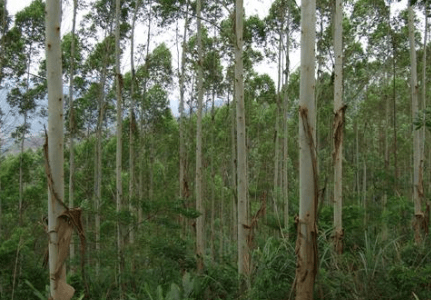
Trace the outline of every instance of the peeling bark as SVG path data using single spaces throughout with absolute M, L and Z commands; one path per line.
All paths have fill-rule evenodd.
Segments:
M 294 284 L 296 292 L 296 299 L 300 300 L 307 299 L 313 299 L 313 293 L 315 277 L 317 272 L 317 233 L 316 216 L 318 200 L 318 176 L 316 150 L 316 132 L 315 128 L 316 124 L 315 82 L 315 46 L 316 34 L 315 30 L 316 20 L 316 4 L 315 0 L 303 0 L 301 4 L 301 58 L 300 75 L 299 125 L 299 215 L 296 220 L 297 226 L 297 242 L 295 250 L 297 258 L 296 273 Z
M 295 251 L 297 258 L 295 285 L 296 289 L 296 299 L 313 299 L 313 288 L 318 266 L 317 235 L 317 229 L 316 216 L 318 201 L 318 187 L 317 162 L 314 139 L 314 133 L 308 115 L 308 109 L 300 106 L 299 111 L 302 130 L 300 134 L 302 142 L 301 145 L 301 157 L 300 176 L 300 211 L 299 216 L 295 221 L 297 225 L 297 241 Z M 302 180 L 308 177 L 308 181 Z M 310 176 L 313 180 L 310 182 Z M 306 171 L 304 167 L 308 167 Z
M 61 11 L 61 2 L 53 0 L 47 0 L 46 7 L 46 56 L 48 99 L 48 133 L 50 138 L 46 140 L 45 150 L 46 160 L 46 166 L 48 181 L 48 226 L 47 230 L 49 238 L 49 262 L 50 284 L 50 297 L 54 300 L 68 300 L 72 298 L 74 291 L 73 287 L 69 286 L 65 283 L 66 277 L 64 264 L 60 263 L 63 237 L 61 235 L 59 219 L 64 209 L 64 167 L 63 144 L 64 146 L 63 119 L 63 106 L 62 69 L 60 39 Z M 69 250 L 67 244 L 66 255 Z M 47 167 L 51 165 L 53 169 Z M 61 274 L 58 272 L 62 269 Z
M 418 244 L 422 243 L 424 236 L 424 231 L 422 230 L 424 227 L 424 213 L 422 212 L 423 190 L 423 180 L 422 176 L 423 170 L 420 158 L 421 142 L 420 140 L 421 136 L 420 130 L 413 130 L 413 196 L 415 216 L 413 222 L 413 226 L 415 241 Z M 409 4 L 408 11 L 408 20 L 409 42 L 410 46 L 411 80 L 410 84 L 411 86 L 412 110 L 412 117 L 414 118 L 418 115 L 419 111 L 418 92 L 417 71 L 416 53 L 414 35 L 414 13 L 411 4 Z

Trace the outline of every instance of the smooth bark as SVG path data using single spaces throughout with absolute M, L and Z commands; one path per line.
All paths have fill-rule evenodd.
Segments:
M 301 64 L 299 116 L 299 199 L 300 202 L 298 222 L 297 226 L 298 234 L 296 248 L 297 259 L 296 278 L 296 299 L 313 299 L 313 289 L 315 278 L 317 271 L 317 236 L 316 209 L 318 198 L 317 184 L 318 180 L 317 175 L 317 164 L 315 143 L 316 139 L 315 82 L 315 39 L 316 35 L 315 30 L 316 18 L 315 14 L 316 8 L 315 0 L 303 0 L 301 6 Z
M 237 133 L 237 185 L 238 207 L 238 271 L 240 276 L 242 276 L 241 281 L 250 274 L 250 253 L 249 246 L 247 242 L 247 238 L 249 230 L 248 217 L 247 173 L 247 161 L 245 117 L 244 90 L 243 59 L 243 17 L 244 15 L 243 0 L 236 0 L 235 31 L 236 38 L 235 47 L 235 86 Z
M 288 84 L 289 80 L 290 64 L 290 59 L 289 55 L 290 47 L 290 8 L 287 13 L 286 41 L 285 67 L 284 71 L 285 75 L 283 95 L 283 167 L 283 187 L 284 215 L 284 219 L 285 237 L 289 237 L 289 201 L 288 197 L 289 195 L 288 190 L 289 186 L 288 177 L 288 166 L 289 168 L 288 159 L 288 113 L 289 95 L 287 89 Z
M 180 116 L 179 125 L 179 144 L 180 142 L 179 151 L 180 168 L 179 171 L 180 197 L 184 199 L 188 198 L 188 187 L 186 171 L 186 158 L 185 135 L 185 110 L 184 105 L 185 83 L 185 67 L 186 61 L 187 39 L 187 34 L 189 19 L 190 18 L 186 15 L 184 24 L 184 28 L 182 45 L 181 64 L 179 78 L 180 97 L 179 106 L 179 112 Z M 188 0 L 185 8 L 188 9 Z
M 135 78 L 134 55 L 134 39 L 135 27 L 137 16 L 139 9 L 141 1 L 136 1 L 132 20 L 131 33 L 131 47 L 130 51 L 131 77 L 131 92 L 129 110 L 129 200 L 129 211 L 132 216 L 135 214 L 134 203 L 136 193 L 135 182 L 135 140 L 134 138 L 136 125 L 134 116 L 135 98 Z M 129 235 L 129 243 L 132 244 L 134 243 L 134 227 L 131 222 L 128 229 Z
M 344 114 L 345 107 L 343 104 L 343 66 L 342 31 L 343 5 L 341 0 L 336 0 L 335 6 L 335 15 L 334 46 L 335 61 L 334 72 L 334 121 L 333 142 L 334 150 L 333 154 L 334 168 L 334 226 L 335 230 L 334 235 L 334 248 L 337 253 L 341 254 L 343 250 L 343 238 L 344 234 L 342 224 L 342 171 L 343 149 Z
M 421 131 L 413 129 L 413 191 L 414 213 L 415 215 L 413 223 L 413 227 L 415 235 L 415 242 L 418 243 L 422 242 L 423 237 L 422 236 L 421 228 L 424 221 L 424 214 L 422 211 L 423 185 L 422 176 L 422 169 L 420 157 L 421 143 L 420 139 L 421 137 Z M 411 79 L 410 83 L 411 87 L 412 111 L 412 117 L 415 119 L 419 112 L 418 89 L 417 76 L 417 66 L 414 33 L 414 15 L 413 8 L 409 3 L 408 12 L 408 27 L 409 37 L 411 72 Z
M 121 93 L 122 85 L 122 79 L 120 65 L 120 14 L 121 2 L 120 0 L 116 0 L 116 19 L 115 42 L 116 70 L 116 86 L 117 108 L 117 115 L 116 136 L 117 140 L 116 147 L 116 208 L 117 214 L 121 213 L 123 209 L 122 199 L 123 197 L 121 171 L 122 173 L 122 97 Z M 123 240 L 122 225 L 120 219 L 117 219 L 117 255 L 118 281 L 120 292 L 120 299 L 124 299 L 122 284 L 123 286 Z
M 98 102 L 99 110 L 98 115 L 98 119 L 96 131 L 95 149 L 94 190 L 95 202 L 94 200 L 95 216 L 95 236 L 96 258 L 96 277 L 98 277 L 100 268 L 100 221 L 102 189 L 102 152 L 103 124 L 105 112 L 105 86 L 107 74 L 107 59 L 106 55 L 112 50 L 110 49 L 106 49 L 104 58 L 103 59 L 103 68 L 101 73 L 100 88 L 100 92 Z
M 197 0 L 197 34 L 198 56 L 198 75 L 197 81 L 198 97 L 197 120 L 196 147 L 196 210 L 201 214 L 196 221 L 196 244 L 197 266 L 198 273 L 203 273 L 204 265 L 203 254 L 204 256 L 204 216 L 205 214 L 203 202 L 203 187 L 202 164 L 202 113 L 203 91 L 203 59 L 202 38 L 201 15 L 202 0 Z
M 64 164 L 63 147 L 64 143 L 63 128 L 63 98 L 61 44 L 60 34 L 61 16 L 61 1 L 47 0 L 46 5 L 46 53 L 48 100 L 48 162 L 50 171 L 51 181 L 48 196 L 48 224 L 49 248 L 50 297 L 54 300 L 68 300 L 74 295 L 74 288 L 66 284 L 66 270 L 65 265 L 59 265 L 60 262 L 59 231 L 60 214 L 65 210 L 61 202 L 64 201 Z

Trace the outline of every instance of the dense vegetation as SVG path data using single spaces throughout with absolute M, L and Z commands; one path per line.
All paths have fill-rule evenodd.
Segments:
M 132 21 L 145 24 L 145 42 L 135 48 L 136 69 L 123 74 L 122 170 L 123 206 L 117 211 L 116 197 L 115 72 L 114 17 L 115 1 L 101 0 L 87 3 L 79 0 L 79 8 L 84 11 L 76 37 L 66 31 L 62 41 L 64 79 L 70 79 L 72 39 L 76 41 L 73 101 L 66 101 L 66 141 L 75 140 L 73 149 L 65 147 L 65 204 L 69 198 L 69 174 L 73 173 L 74 206 L 82 207 L 86 241 L 81 253 L 78 236 L 74 237 L 73 257 L 67 261 L 68 281 L 76 290 L 74 299 L 293 299 L 296 263 L 295 246 L 297 235 L 295 219 L 299 211 L 298 171 L 299 167 L 298 132 L 299 69 L 289 67 L 289 54 L 298 47 L 299 8 L 291 2 L 275 0 L 266 18 L 245 16 L 244 78 L 250 231 L 249 240 L 252 266 L 246 291 L 240 287 L 237 266 L 237 222 L 235 108 L 233 97 L 233 3 L 205 2 L 203 9 L 203 34 L 204 112 L 202 120 L 205 235 L 204 272 L 198 273 L 196 251 L 196 218 L 201 214 L 195 209 L 196 113 L 198 61 L 195 21 L 195 3 L 180 1 L 123 1 L 121 34 L 124 60 L 129 57 Z M 319 176 L 318 231 L 318 272 L 314 289 L 316 299 L 431 299 L 431 240 L 427 233 L 421 243 L 415 241 L 413 228 L 413 131 L 423 129 L 421 116 L 412 116 L 407 11 L 393 12 L 385 1 L 358 0 L 346 3 L 343 25 L 345 127 L 344 133 L 343 186 L 343 254 L 337 254 L 333 247 L 333 109 L 334 87 L 332 33 L 332 1 L 319 1 L 317 9 L 317 76 L 316 81 L 318 170 Z M 7 102 L 13 113 L 24 122 L 10 133 L 21 153 L 2 152 L 0 170 L 0 299 L 47 299 L 49 280 L 46 266 L 47 240 L 45 217 L 47 213 L 47 183 L 43 148 L 21 149 L 23 139 L 28 139 L 30 124 L 45 117 L 44 99 L 46 95 L 45 66 L 43 59 L 44 1 L 34 0 L 29 7 L 16 14 L 13 23 L 2 3 L 1 88 L 7 91 Z M 431 197 L 431 153 L 429 149 L 429 131 L 422 139 L 425 146 L 424 199 Z M 169 108 L 169 101 L 178 98 L 176 91 L 183 75 L 185 112 L 176 118 Z M 422 70 L 425 56 L 431 53 L 421 41 L 423 22 L 416 21 L 418 70 Z M 429 68 L 425 68 L 424 79 L 419 75 L 419 89 L 426 87 L 421 109 L 429 111 Z M 258 67 L 271 62 L 279 66 L 280 77 L 260 73 Z M 185 177 L 180 183 L 180 139 L 184 142 Z M 175 41 L 159 42 L 153 35 L 170 30 Z M 120 258 L 117 247 L 117 224 L 121 225 L 124 247 Z M 170 53 L 177 47 L 185 50 L 184 69 L 180 65 L 181 56 Z M 288 199 L 283 192 L 283 171 L 288 173 Z M 415 5 L 417 17 L 422 16 L 426 2 Z M 281 97 L 288 95 L 287 110 L 282 110 Z M 101 146 L 101 174 L 98 170 L 98 142 Z M 8 128 L 7 115 L 1 114 L 2 128 Z M 182 45 L 180 30 L 185 25 L 186 40 Z M 72 171 L 69 157 L 72 150 L 75 156 Z M 286 128 L 277 123 L 283 121 L 283 113 L 287 117 Z M 97 192 L 99 175 L 101 182 L 100 200 Z

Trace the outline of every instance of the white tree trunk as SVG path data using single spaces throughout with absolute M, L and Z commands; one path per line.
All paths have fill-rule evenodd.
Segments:
M 299 199 L 300 203 L 298 225 L 298 233 L 296 250 L 297 258 L 296 281 L 296 299 L 313 299 L 313 289 L 315 277 L 317 270 L 317 243 L 316 239 L 317 231 L 316 219 L 317 193 L 317 164 L 315 143 L 316 137 L 316 133 L 315 126 L 316 122 L 315 101 L 315 26 L 316 22 L 315 13 L 316 7 L 315 0 L 303 0 L 301 10 L 301 62 L 299 124 L 299 156 L 300 169 L 299 180 L 300 184 L 299 191 Z
M 232 199 L 232 224 L 233 222 L 232 231 L 232 238 L 234 242 L 238 240 L 238 215 L 237 211 L 238 207 L 237 196 L 237 177 L 236 154 L 236 140 L 235 136 L 236 130 L 236 109 L 235 107 L 236 103 L 234 94 L 233 98 L 230 111 L 231 127 L 231 171 L 232 175 L 231 177 Z M 229 98 L 229 89 L 228 91 L 228 100 Z
M 422 173 L 420 157 L 421 142 L 420 140 L 422 131 L 413 129 L 413 194 L 415 218 L 414 223 L 415 241 L 418 243 L 422 241 L 421 224 L 424 219 L 424 215 L 422 211 L 422 204 L 423 190 Z M 411 71 L 411 87 L 412 109 L 412 116 L 414 119 L 418 115 L 419 109 L 417 74 L 417 68 L 415 44 L 414 33 L 414 14 L 412 6 L 409 3 L 408 12 L 408 25 L 410 49 Z
M 139 9 L 140 1 L 136 1 L 134 11 L 132 22 L 131 35 L 131 47 L 130 51 L 131 61 L 131 76 L 132 74 L 131 83 L 131 92 L 129 112 L 129 177 L 129 213 L 133 216 L 135 211 L 133 202 L 135 198 L 136 191 L 135 186 L 135 154 L 134 149 L 135 145 L 134 132 L 135 125 L 134 120 L 134 111 L 135 101 L 134 97 L 135 91 L 135 78 L 134 55 L 134 41 L 135 25 Z M 128 229 L 129 233 L 129 241 L 132 245 L 134 242 L 134 225 L 130 224 Z
M 180 97 L 179 106 L 180 119 L 179 124 L 179 144 L 180 142 L 179 151 L 179 161 L 180 159 L 179 172 L 180 197 L 184 199 L 188 197 L 188 185 L 186 182 L 186 158 L 185 135 L 185 118 L 184 98 L 185 88 L 184 84 L 185 80 L 185 70 L 186 56 L 187 38 L 187 34 L 189 19 L 187 15 L 185 18 L 183 37 L 182 45 L 181 64 L 179 78 Z M 188 10 L 188 0 L 186 6 Z
M 196 243 L 197 265 L 198 272 L 202 273 L 204 266 L 203 256 L 204 254 L 204 215 L 205 213 L 203 203 L 203 187 L 202 164 L 202 113 L 203 91 L 203 58 L 202 39 L 201 16 L 201 0 L 197 0 L 197 30 L 198 58 L 198 85 L 197 83 L 198 92 L 197 127 L 196 142 L 196 210 L 202 214 L 196 219 Z
M 48 219 L 49 253 L 50 287 L 50 294 L 53 300 L 68 300 L 74 295 L 74 289 L 70 286 L 66 284 L 65 271 L 65 265 L 61 266 L 59 264 L 59 243 L 58 225 L 59 217 L 65 209 L 59 201 L 64 201 L 64 171 L 63 166 L 64 162 L 63 149 L 64 142 L 63 131 L 63 99 L 62 76 L 62 63 L 60 42 L 61 6 L 61 1 L 47 0 L 46 5 L 46 53 L 48 96 L 48 160 L 50 167 L 52 185 L 48 193 Z
M 122 198 L 123 196 L 121 171 L 122 173 L 122 97 L 121 93 L 122 85 L 122 81 L 120 65 L 120 8 L 121 2 L 120 0 L 116 0 L 116 23 L 115 40 L 116 70 L 116 86 L 117 108 L 117 123 L 116 134 L 117 138 L 116 149 L 116 210 L 119 215 L 122 211 Z M 117 220 L 117 240 L 118 262 L 118 280 L 120 292 L 120 299 L 124 298 L 122 287 L 123 263 L 123 240 L 122 225 L 120 220 Z
M 235 87 L 237 131 L 237 171 L 238 181 L 237 185 L 238 205 L 238 271 L 240 276 L 248 276 L 250 272 L 250 258 L 249 247 L 247 243 L 248 229 L 248 208 L 247 185 L 246 133 L 245 122 L 244 87 L 243 64 L 243 14 L 244 16 L 243 0 L 236 0 L 236 23 L 235 31 L 236 35 L 235 52 Z
M 345 108 L 343 104 L 343 63 L 342 34 L 343 5 L 341 0 L 336 0 L 335 9 L 335 20 L 334 43 L 335 62 L 334 73 L 334 122 L 333 139 L 334 151 L 333 155 L 334 165 L 334 226 L 335 230 L 334 237 L 334 244 L 336 252 L 342 254 L 343 244 L 342 210 L 342 170 L 343 148 L 344 115 Z
M 283 97 L 283 163 L 284 167 L 283 174 L 283 187 L 284 209 L 284 219 L 285 237 L 289 237 L 289 215 L 288 186 L 289 188 L 288 179 L 288 117 L 288 109 L 289 95 L 287 89 L 289 80 L 290 64 L 289 52 L 290 50 L 290 8 L 287 15 L 286 41 L 285 71 L 285 75 Z
M 275 147 L 274 160 L 274 179 L 273 196 L 274 214 L 276 218 L 280 231 L 281 229 L 280 218 L 278 210 L 279 194 L 279 175 L 279 171 L 280 141 L 280 134 L 281 136 L 280 127 L 281 100 L 281 91 L 282 61 L 281 57 L 282 51 L 282 36 L 280 32 L 279 34 L 278 60 L 278 70 L 277 89 L 276 108 L 275 115 L 276 113 L 275 128 L 275 142 L 274 149 Z
M 102 59 L 104 59 L 102 72 L 101 77 L 100 86 L 99 109 L 98 120 L 96 132 L 95 158 L 94 181 L 94 192 L 95 200 L 94 204 L 95 212 L 95 233 L 96 259 L 96 277 L 98 277 L 100 268 L 100 211 L 102 192 L 102 137 L 103 121 L 104 117 L 105 107 L 104 100 L 105 102 L 105 85 L 107 73 L 107 67 L 106 56 Z M 111 50 L 106 49 L 106 53 Z

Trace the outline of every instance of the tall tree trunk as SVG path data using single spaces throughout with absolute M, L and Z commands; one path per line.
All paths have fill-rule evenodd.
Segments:
M 355 155 L 356 175 L 356 189 L 358 202 L 358 206 L 360 206 L 361 201 L 360 178 L 360 168 L 359 163 L 360 165 L 359 154 L 359 136 L 358 123 L 356 119 L 354 124 L 355 138 Z
M 96 277 L 100 276 L 99 275 L 100 265 L 100 219 L 101 209 L 102 183 L 102 153 L 103 123 L 105 111 L 105 87 L 107 72 L 107 60 L 106 53 L 110 53 L 110 49 L 106 49 L 105 54 L 103 58 L 103 64 L 100 83 L 100 93 L 98 103 L 99 108 L 97 126 L 96 130 L 95 151 L 94 188 L 94 193 L 95 199 L 94 203 L 95 209 L 95 236 L 96 258 L 96 269 L 95 267 Z
M 69 129 L 70 133 L 69 144 L 69 201 L 69 207 L 74 208 L 74 171 L 75 173 L 74 148 L 75 122 L 73 97 L 74 81 L 75 49 L 75 28 L 76 24 L 77 4 L 77 0 L 73 0 L 73 5 L 72 33 L 71 51 L 70 55 L 69 86 L 69 105 L 70 109 L 69 116 Z M 70 259 L 73 260 L 75 255 L 75 249 L 73 239 L 70 248 Z
M 203 256 L 204 254 L 204 218 L 205 214 L 203 202 L 203 187 L 202 164 L 202 113 L 203 91 L 203 59 L 202 38 L 201 15 L 201 0 L 197 0 L 197 34 L 198 56 L 198 80 L 197 84 L 198 94 L 197 122 L 196 145 L 196 210 L 201 214 L 196 221 L 196 245 L 197 265 L 197 269 L 199 273 L 203 274 L 204 264 Z
M 24 119 L 21 139 L 22 137 L 20 148 L 20 156 L 19 179 L 19 225 L 21 226 L 23 225 L 22 221 L 23 215 L 23 190 L 24 186 L 23 177 L 23 158 L 25 138 L 25 135 L 27 131 L 27 118 L 28 116 L 27 111 L 25 108 L 24 115 Z M 30 73 L 32 53 L 32 47 L 30 46 L 28 58 L 27 72 L 26 87 L 26 93 L 28 93 L 30 85 Z
M 315 81 L 315 32 L 316 16 L 315 18 L 316 5 L 315 0 L 303 0 L 301 6 L 301 61 L 300 94 L 299 121 L 300 172 L 299 177 L 300 186 L 299 189 L 299 199 L 300 203 L 298 223 L 298 233 L 296 249 L 297 258 L 296 281 L 296 299 L 313 299 L 313 290 L 314 282 L 317 271 L 317 236 L 316 209 L 318 198 L 318 187 L 316 150 L 315 146 L 316 134 L 315 128 L 316 124 L 315 97 L 314 93 Z
M 414 209 L 415 215 L 413 225 L 415 236 L 415 243 L 421 243 L 423 238 L 421 230 L 423 222 L 425 221 L 422 209 L 423 185 L 422 178 L 422 168 L 420 158 L 421 140 L 420 142 L 421 134 L 420 130 L 413 129 L 413 191 Z M 409 41 L 410 49 L 411 71 L 411 86 L 412 108 L 412 115 L 415 119 L 419 112 L 418 90 L 417 75 L 417 67 L 414 34 L 414 16 L 413 7 L 409 3 L 408 12 L 408 21 Z
M 394 190 L 396 191 L 398 187 L 398 169 L 397 148 L 397 133 L 396 102 L 396 51 L 395 38 L 396 37 L 392 36 L 392 41 L 393 63 L 393 124 L 394 146 L 394 150 L 393 148 L 394 156 Z
M 122 78 L 120 66 L 120 8 L 121 2 L 120 0 L 116 0 L 116 19 L 115 42 L 116 68 L 116 86 L 117 108 L 117 119 L 116 134 L 117 138 L 116 149 L 116 208 L 117 214 L 121 213 L 123 209 L 122 198 L 123 196 L 121 171 L 122 173 L 122 97 L 121 93 L 122 85 Z M 117 219 L 117 228 L 118 274 L 118 281 L 120 292 L 120 299 L 124 299 L 122 284 L 123 286 L 123 237 L 121 220 Z
M 238 239 L 238 215 L 237 211 L 238 207 L 237 182 L 237 171 L 236 148 L 236 110 L 235 106 L 236 106 L 235 96 L 234 94 L 232 101 L 230 112 L 231 126 L 231 171 L 232 175 L 231 177 L 232 199 L 232 220 L 233 224 L 232 229 L 232 238 L 235 243 Z M 229 89 L 228 91 L 228 100 L 229 98 Z
M 211 251 L 212 263 L 214 264 L 216 257 L 215 244 L 214 246 L 215 240 L 215 202 L 215 191 L 216 187 L 215 180 L 215 171 L 214 167 L 215 163 L 215 154 L 214 152 L 210 154 L 212 154 L 211 165 L 211 208 Z M 211 144 L 214 149 L 216 147 L 215 142 L 215 104 L 215 91 L 213 88 L 212 95 L 211 118 Z
M 387 188 L 389 186 L 389 143 L 388 138 L 389 128 L 390 104 L 388 95 L 385 93 L 384 97 L 385 103 L 385 126 L 384 133 L 385 131 L 384 142 L 384 154 L 385 176 L 385 183 Z M 381 235 L 383 241 L 386 241 L 388 237 L 388 229 L 387 222 L 383 219 L 382 227 L 382 231 Z M 382 201 L 383 206 L 382 213 L 383 216 L 386 215 L 387 206 L 387 202 L 388 196 L 387 189 L 385 188 Z M 388 79 L 386 71 L 385 74 L 385 87 L 388 83 Z
M 280 224 L 280 219 L 278 210 L 279 190 L 279 168 L 280 162 L 279 164 L 280 148 L 280 123 L 281 101 L 281 80 L 282 70 L 281 72 L 282 64 L 281 56 L 282 50 L 282 36 L 279 32 L 278 67 L 277 93 L 276 104 L 276 108 L 275 115 L 276 113 L 275 128 L 275 142 L 274 149 L 275 147 L 274 160 L 274 171 L 273 204 L 274 214 L 280 229 L 281 231 Z
M 185 111 L 184 104 L 185 82 L 185 68 L 186 58 L 187 36 L 188 25 L 189 21 L 189 17 L 186 15 L 185 19 L 183 37 L 182 45 L 181 64 L 179 78 L 180 97 L 179 106 L 180 121 L 179 122 L 179 141 L 180 145 L 179 154 L 180 168 L 179 173 L 180 195 L 181 198 L 186 199 L 188 196 L 188 186 L 186 172 L 186 158 L 185 135 Z M 188 0 L 185 8 L 188 10 Z
M 134 56 L 134 39 L 135 25 L 141 1 L 136 1 L 134 11 L 132 22 L 131 35 L 131 47 L 130 52 L 131 58 L 131 76 L 132 74 L 131 83 L 131 93 L 129 111 L 129 177 L 129 211 L 132 216 L 134 215 L 134 204 L 136 191 L 135 188 L 135 162 L 134 164 L 135 154 L 134 152 L 135 148 L 135 141 L 134 136 L 135 132 L 134 128 L 135 128 L 134 108 L 135 104 L 135 79 Z M 134 243 L 134 224 L 130 224 L 128 229 L 129 235 L 129 243 L 132 244 Z
M 334 226 L 335 230 L 334 237 L 334 248 L 337 253 L 341 254 L 343 250 L 343 236 L 344 234 L 342 224 L 342 170 L 343 148 L 344 115 L 345 107 L 343 104 L 343 66 L 342 31 L 343 5 L 341 0 L 336 0 L 335 9 L 335 18 L 334 45 L 335 63 L 334 72 L 335 76 L 334 81 L 334 108 L 333 141 L 334 148 L 333 152 L 334 172 Z
M 362 198 L 363 203 L 364 213 L 364 227 L 367 229 L 368 224 L 367 219 L 368 221 L 367 210 L 367 174 L 366 157 L 366 153 L 364 153 L 363 160 L 363 181 L 362 186 L 363 190 L 362 192 L 363 200 Z
M 289 188 L 288 181 L 288 123 L 288 117 L 287 119 L 288 111 L 289 97 L 287 89 L 289 81 L 290 63 L 289 50 L 290 52 L 290 8 L 287 13 L 286 41 L 285 72 L 283 98 L 283 167 L 284 165 L 283 174 L 283 188 L 284 210 L 284 226 L 287 239 L 289 235 L 289 215 L 288 186 Z
M 139 173 L 139 199 L 144 199 L 144 174 L 145 154 L 144 135 L 145 137 L 144 128 L 144 106 L 146 102 L 147 92 L 147 79 L 144 79 L 142 97 L 142 104 L 140 107 L 140 124 L 139 147 L 140 151 L 139 160 L 139 166 L 140 164 Z M 151 28 L 152 18 L 151 9 L 149 9 L 147 39 L 146 46 L 147 44 L 145 57 L 147 61 L 149 57 L 149 48 L 151 36 Z M 139 205 L 138 210 L 138 222 L 139 226 L 143 223 L 143 218 L 142 205 Z M 149 64 L 145 64 L 146 67 Z M 149 5 L 151 2 L 149 0 Z
M 65 258 L 60 255 L 63 252 L 69 253 L 68 249 L 69 245 L 65 243 L 66 237 L 61 235 L 60 227 L 67 226 L 67 222 L 63 220 L 60 216 L 64 210 L 64 171 L 63 167 L 64 163 L 63 148 L 63 99 L 62 76 L 62 63 L 60 42 L 61 6 L 61 1 L 47 0 L 46 5 L 46 53 L 48 100 L 48 160 L 46 163 L 49 167 L 48 176 L 50 176 L 49 182 L 48 203 L 48 219 L 49 253 L 50 291 L 50 297 L 54 300 L 67 300 L 71 299 L 74 293 L 74 289 L 66 283 L 66 268 L 64 262 Z
M 236 109 L 237 131 L 237 171 L 238 181 L 237 185 L 238 207 L 238 271 L 240 276 L 247 277 L 250 273 L 250 259 L 249 246 L 247 242 L 248 231 L 248 216 L 247 174 L 246 141 L 245 113 L 244 96 L 243 56 L 243 14 L 244 16 L 243 0 L 236 0 L 235 11 L 236 9 L 235 24 L 235 33 L 236 37 L 235 50 L 235 87 Z M 243 279 L 246 279 L 241 277 L 242 287 L 245 290 L 245 285 Z
M 283 106 L 283 169 L 283 188 L 284 210 L 284 219 L 285 237 L 289 238 L 289 186 L 288 175 L 289 171 L 288 150 L 288 135 L 289 137 L 287 122 L 287 116 L 289 105 L 289 94 L 287 90 L 287 87 L 289 83 L 290 61 L 289 53 L 290 49 L 290 7 L 287 12 L 286 39 L 286 57 L 284 75 Z
M 20 146 L 20 156 L 19 177 L 19 225 L 23 227 L 23 190 L 24 186 L 23 177 L 23 163 L 25 136 L 27 125 L 27 112 L 24 112 L 24 118 L 23 129 L 21 138 L 22 138 Z M 27 89 L 28 91 L 28 86 Z
M 427 41 L 428 31 L 428 5 L 429 5 L 427 1 L 425 1 L 425 6 L 424 11 L 425 19 L 424 42 L 423 58 L 422 77 L 422 104 L 423 114 L 422 119 L 423 117 L 423 125 L 421 128 L 421 136 L 420 163 L 422 171 L 422 180 L 423 182 L 423 177 L 425 162 L 425 153 L 426 131 L 425 121 L 426 115 L 425 116 L 426 101 L 426 79 L 427 81 L 426 72 Z M 422 192 L 424 193 L 425 188 L 422 182 Z M 429 213 L 425 214 L 425 218 L 429 218 Z M 429 202 L 427 200 L 427 206 L 429 206 Z M 428 234 L 428 228 L 425 233 Z

